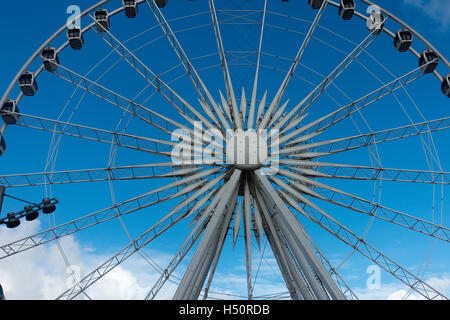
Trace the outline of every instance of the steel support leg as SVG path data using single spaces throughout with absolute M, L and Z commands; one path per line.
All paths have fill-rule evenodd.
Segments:
M 254 174 L 253 177 L 267 206 L 271 209 L 272 218 L 274 222 L 280 229 L 305 276 L 314 293 L 318 299 L 329 299 L 328 293 L 334 299 L 343 299 L 345 298 L 323 265 L 315 255 L 315 252 L 307 240 L 303 226 L 300 223 L 289 210 L 272 186 L 265 176 L 258 174 Z
M 192 290 L 192 287 L 197 283 L 201 283 L 200 290 L 205 280 L 212 262 L 213 257 L 218 245 L 219 238 L 222 228 L 224 228 L 225 217 L 233 196 L 239 185 L 241 171 L 236 169 L 230 179 L 224 187 L 225 191 L 223 197 L 219 202 L 216 208 L 201 240 L 173 298 L 175 300 L 191 300 L 198 299 L 199 290 Z
M 292 258 L 285 245 L 278 236 L 278 231 L 272 221 L 270 212 L 263 201 L 258 189 L 254 191 L 261 213 L 265 232 L 273 253 L 276 259 L 284 279 L 293 299 L 298 299 L 313 300 L 309 287 L 305 281 L 300 271 L 296 266 Z
M 303 300 L 303 296 L 301 294 L 296 282 L 287 265 L 288 264 L 285 258 L 279 250 L 275 241 L 274 237 L 268 228 L 264 228 L 268 241 L 278 265 L 284 280 L 287 288 L 289 291 L 290 295 L 293 300 Z
M 202 268 L 201 272 L 199 272 L 194 280 L 194 285 L 192 288 L 192 296 L 197 297 L 199 296 L 204 283 L 206 279 L 200 277 L 203 273 L 210 274 L 208 279 L 207 286 L 206 286 L 204 299 L 206 299 L 220 256 L 224 244 L 226 239 L 227 234 L 232 218 L 234 211 L 235 206 L 235 202 L 232 202 L 236 200 L 238 190 L 236 189 L 229 203 L 224 221 L 220 233 L 218 233 L 218 244 L 215 251 L 211 251 L 209 256 L 206 261 L 212 260 L 212 267 L 205 263 Z

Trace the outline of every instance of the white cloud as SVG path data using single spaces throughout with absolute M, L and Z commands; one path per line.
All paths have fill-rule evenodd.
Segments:
M 40 246 L 0 261 L 0 282 L 4 288 L 7 299 L 54 299 L 68 288 L 68 284 L 72 282 L 57 245 L 53 244 Z M 137 254 L 113 270 L 86 291 L 92 299 L 143 299 L 160 275 L 153 269 Z M 90 247 L 85 247 L 71 235 L 60 240 L 65 253 L 70 263 L 79 267 L 82 275 L 87 273 L 110 257 L 110 254 L 102 254 Z M 227 293 L 231 296 L 211 294 L 210 297 L 233 298 L 237 295 L 243 297 L 247 296 L 247 290 L 245 278 L 245 264 L 241 261 L 231 270 L 217 270 L 211 291 Z M 253 296 L 260 296 L 279 293 L 287 291 L 273 256 L 269 253 L 263 261 L 259 269 L 258 277 Z M 405 288 L 402 284 L 385 283 L 378 290 L 370 290 L 366 288 L 354 288 L 355 292 L 360 299 L 402 299 L 406 293 Z M 12 230 L 2 228 L 0 234 L 0 244 L 10 243 L 12 239 L 18 239 L 36 232 L 40 227 L 39 222 L 23 224 L 20 228 Z M 433 275 L 426 282 L 443 294 L 448 296 L 450 292 L 450 274 Z M 165 267 L 171 258 L 170 254 L 152 251 L 147 252 L 160 266 Z M 171 299 L 176 288 L 176 284 L 168 283 L 163 288 L 157 298 L 162 299 Z M 423 299 L 419 294 L 411 294 L 408 299 Z M 259 257 L 255 252 L 253 261 L 259 261 Z M 181 265 L 179 269 L 184 269 L 186 265 Z M 254 274 L 258 268 L 254 264 Z M 182 276 L 177 272 L 176 277 Z
M 437 22 L 443 30 L 447 30 L 450 26 L 450 1 L 434 0 L 404 0 L 404 3 L 418 8 L 422 9 L 424 13 Z
M 406 286 L 399 283 L 389 283 L 383 285 L 378 289 L 356 288 L 354 291 L 358 298 L 362 300 L 399 300 L 404 298 L 407 293 Z M 450 275 L 444 274 L 445 275 L 435 276 L 429 279 L 425 282 L 433 288 L 442 294 L 446 296 L 450 295 Z M 407 300 L 422 300 L 426 298 L 416 292 L 413 292 L 407 296 Z
M 7 299 L 30 299 L 34 300 L 45 299 L 54 299 L 66 290 L 73 281 L 68 272 L 65 263 L 55 242 L 51 244 L 40 246 L 13 256 L 0 260 L 0 282 L 3 287 Z M 136 255 L 123 265 L 117 267 L 86 291 L 92 299 L 143 299 L 160 275 L 142 259 Z M 110 257 L 110 255 L 102 255 L 97 253 L 89 247 L 84 248 L 72 235 L 61 239 L 60 243 L 71 265 L 77 266 L 82 276 Z M 4 244 L 34 233 L 39 229 L 40 223 L 32 223 L 22 224 L 19 228 L 11 230 L 2 227 L 0 234 L 0 243 Z M 169 299 L 174 291 L 174 285 L 168 284 L 160 293 L 158 298 Z M 151 257 L 161 265 L 167 264 L 169 255 L 153 252 Z

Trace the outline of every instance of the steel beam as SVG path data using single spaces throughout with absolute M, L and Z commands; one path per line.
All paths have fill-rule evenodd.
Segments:
M 316 296 L 319 299 L 329 299 L 328 293 L 332 299 L 343 299 L 343 295 L 332 279 L 330 275 L 323 265 L 317 257 L 313 249 L 307 240 L 304 228 L 291 212 L 273 188 L 265 176 L 258 173 L 252 175 L 259 188 L 268 207 L 271 208 L 273 221 L 277 224 L 290 247 Z M 314 274 L 316 275 L 318 280 L 315 279 Z
M 274 254 L 287 287 L 290 292 L 293 299 L 299 299 L 312 300 L 313 298 L 309 286 L 304 279 L 300 270 L 296 267 L 291 255 L 287 251 L 286 245 L 281 243 L 281 239 L 277 236 L 278 232 L 272 220 L 271 215 L 264 203 L 262 197 L 257 189 L 255 189 L 255 195 L 258 205 L 261 209 L 265 232 L 271 246 L 273 254 Z
M 220 201 L 210 220 L 203 236 L 185 273 L 178 288 L 175 293 L 173 299 L 176 300 L 192 300 L 198 298 L 198 294 L 195 296 L 191 289 L 195 282 L 203 284 L 206 278 L 209 268 L 201 274 L 197 274 L 203 264 L 211 266 L 213 256 L 210 252 L 215 252 L 218 244 L 218 238 L 224 225 L 226 213 L 233 195 L 239 184 L 241 174 L 240 170 L 235 169 L 229 180 L 224 187 L 226 188 L 223 197 Z M 209 257 L 208 261 L 202 260 Z M 199 281 L 194 281 L 198 277 Z

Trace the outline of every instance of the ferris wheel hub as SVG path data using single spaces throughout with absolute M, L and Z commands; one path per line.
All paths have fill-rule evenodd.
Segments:
M 267 138 L 262 134 L 256 132 L 256 131 L 252 129 L 250 130 L 237 130 L 227 139 L 226 148 L 226 155 L 227 163 L 234 165 L 237 169 L 244 170 L 257 170 L 267 161 L 268 155 L 268 149 Z

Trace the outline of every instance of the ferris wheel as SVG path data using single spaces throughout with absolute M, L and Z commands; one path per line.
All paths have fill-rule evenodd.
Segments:
M 437 49 L 410 25 L 371 1 L 205 0 L 174 1 L 160 0 L 103 0 L 73 17 L 41 45 L 18 72 L 1 99 L 0 161 L 18 164 L 9 172 L 0 172 L 0 197 L 27 201 L 27 205 L 17 212 L 1 213 L 0 228 L 17 230 L 48 215 L 49 226 L 26 236 L 0 244 L 0 263 L 21 254 L 80 234 L 94 244 L 126 237 L 126 245 L 59 294 L 58 299 L 90 298 L 89 289 L 133 256 L 139 256 L 159 274 L 142 299 L 157 299 L 168 284 L 174 285 L 173 299 L 182 300 L 217 298 L 322 300 L 359 298 L 340 270 L 358 255 L 385 272 L 405 288 L 404 298 L 447 299 L 444 294 L 427 281 L 427 267 L 436 246 L 448 247 L 450 233 L 444 212 L 445 189 L 450 183 L 450 176 L 437 152 L 447 147 L 438 141 L 450 126 L 446 100 L 450 95 L 450 63 Z M 269 292 L 258 288 L 258 275 L 265 256 L 270 254 L 284 290 Z M 419 265 L 414 271 L 401 265 L 397 258 L 370 240 L 386 245 L 397 240 L 399 249 L 418 242 L 418 255 L 405 263 Z M 239 262 L 242 253 L 244 293 L 232 292 L 218 275 Z M 165 266 L 153 260 L 146 249 L 156 242 L 176 249 Z M 26 154 L 27 162 L 14 161 L 23 155 L 9 141 L 38 146 Z M 420 101 L 438 101 L 441 105 L 419 107 Z M 29 169 L 44 161 L 44 170 Z M 329 256 L 335 251 L 341 254 L 337 260 Z

